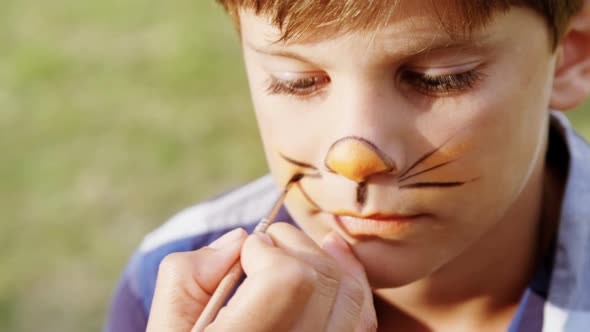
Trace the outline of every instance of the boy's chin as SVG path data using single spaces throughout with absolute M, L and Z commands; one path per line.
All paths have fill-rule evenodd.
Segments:
M 369 281 L 373 289 L 394 288 L 405 286 L 426 277 L 432 273 L 443 264 L 439 261 L 428 257 L 423 257 L 418 250 L 407 248 L 392 248 L 389 246 L 383 247 L 382 243 L 363 242 L 355 244 L 353 249 L 356 256 L 365 269 Z

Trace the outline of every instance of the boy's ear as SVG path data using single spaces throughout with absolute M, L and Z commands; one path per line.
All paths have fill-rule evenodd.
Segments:
M 557 50 L 558 54 L 557 65 L 550 102 L 550 108 L 558 110 L 567 110 L 572 109 L 583 103 L 590 93 L 590 0 L 586 0 L 583 10 L 574 17 L 571 22 L 568 30 L 561 42 Z

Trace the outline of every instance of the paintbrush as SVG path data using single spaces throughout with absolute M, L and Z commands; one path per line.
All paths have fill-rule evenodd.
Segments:
M 230 293 L 235 287 L 243 274 L 243 270 L 239 258 L 230 268 L 214 292 L 197 321 L 190 332 L 203 332 L 208 325 L 214 320 L 218 312 L 226 301 Z M 252 234 L 261 233 L 265 233 L 267 229 L 274 221 L 292 185 L 303 178 L 303 174 L 299 173 L 291 178 L 289 182 L 285 186 L 285 188 L 272 208 L 268 216 L 260 221 L 255 228 Z

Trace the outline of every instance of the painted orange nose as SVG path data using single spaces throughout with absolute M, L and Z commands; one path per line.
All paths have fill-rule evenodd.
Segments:
M 329 170 L 352 180 L 358 183 L 365 182 L 368 177 L 375 174 L 390 172 L 395 171 L 395 165 L 387 156 L 372 143 L 360 137 L 345 137 L 334 143 L 329 150 L 325 160 L 325 164 Z

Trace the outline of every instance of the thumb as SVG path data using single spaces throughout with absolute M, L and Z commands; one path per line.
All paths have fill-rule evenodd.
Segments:
M 377 319 L 373 301 L 372 291 L 364 268 L 357 258 L 354 254 L 350 246 L 340 235 L 335 232 L 331 232 L 323 239 L 322 248 L 336 260 L 342 270 L 356 280 L 357 287 L 361 287 L 362 298 L 359 302 L 357 325 L 352 329 L 356 332 L 369 332 L 377 331 Z M 345 301 L 340 301 L 337 298 L 333 314 L 338 312 L 338 306 L 344 306 Z M 335 328 L 334 331 L 344 331 L 340 328 Z M 350 308 L 349 310 L 339 310 L 345 312 L 351 312 Z
M 148 332 L 155 331 L 162 332 L 171 331 L 190 331 L 196 320 L 200 315 L 215 289 L 234 262 L 238 259 L 241 247 L 248 234 L 242 229 L 236 229 L 219 238 L 209 246 L 196 251 L 174 253 L 167 256 L 163 259 L 159 267 L 155 291 L 153 299 L 147 328 Z

